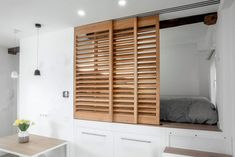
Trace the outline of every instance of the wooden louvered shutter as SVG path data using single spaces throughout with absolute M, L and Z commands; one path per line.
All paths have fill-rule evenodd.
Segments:
M 152 17 L 133 18 L 104 22 L 78 27 L 75 30 L 75 102 L 74 106 L 75 118 L 82 119 L 119 122 L 128 123 L 155 124 L 160 124 L 160 66 L 159 35 L 159 16 L 150 16 Z
M 111 48 L 112 21 L 107 21 L 109 22 L 105 22 L 78 27 L 75 30 L 75 101 L 74 110 L 75 114 L 75 118 L 92 120 L 111 121 L 110 104 L 110 89 L 112 86 L 111 80 L 110 69 L 112 69 L 112 64 L 110 60 Z
M 113 117 L 114 122 L 134 123 L 135 114 L 134 110 L 135 104 L 135 94 L 134 92 L 135 88 L 134 83 L 135 59 L 134 30 L 134 24 L 135 18 L 131 19 L 119 20 L 114 21 L 113 26 L 114 31 L 113 32 L 113 88 Z
M 138 18 L 138 24 L 137 43 L 138 47 L 137 48 L 138 53 L 137 57 L 138 77 L 138 123 L 149 124 L 160 124 L 160 61 L 159 30 L 159 16 L 149 16 L 151 17 Z

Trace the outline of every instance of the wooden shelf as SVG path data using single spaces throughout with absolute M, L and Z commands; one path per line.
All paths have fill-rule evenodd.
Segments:
M 211 125 L 199 124 L 183 123 L 166 122 L 161 122 L 161 126 L 164 127 L 172 128 L 183 129 L 201 130 L 208 131 L 214 131 L 221 132 L 221 131 L 218 127 L 217 125 Z
M 184 149 L 171 147 L 166 147 L 164 151 L 164 153 L 178 155 L 186 156 L 195 157 L 232 157 L 232 155 L 222 154 L 210 152 L 201 151 L 188 149 Z

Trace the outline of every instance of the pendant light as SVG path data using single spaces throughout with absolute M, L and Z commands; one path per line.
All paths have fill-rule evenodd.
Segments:
M 21 31 L 17 29 L 14 29 L 14 36 L 15 48 L 13 49 L 16 49 L 18 46 L 17 37 L 17 33 L 18 33 Z M 11 78 L 13 79 L 17 79 L 19 76 L 18 72 L 15 70 L 11 72 Z M 17 55 L 17 53 L 14 54 Z M 15 51 L 15 52 L 16 52 L 17 51 Z
M 38 53 L 39 49 L 39 29 L 41 28 L 41 24 L 37 23 L 36 22 L 35 26 L 37 29 L 37 68 L 34 72 L 35 77 L 36 76 L 40 76 L 41 74 L 41 73 L 38 67 L 38 55 L 39 51 Z

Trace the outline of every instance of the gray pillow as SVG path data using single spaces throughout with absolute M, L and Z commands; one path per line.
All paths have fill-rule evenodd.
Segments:
M 207 124 L 216 124 L 218 121 L 218 116 L 217 111 L 214 105 L 206 98 L 201 97 L 195 98 L 196 97 L 192 97 L 190 98 L 179 98 L 161 99 L 161 120 L 165 121 L 178 122 L 192 123 Z
M 190 104 L 191 104 L 191 100 L 187 98 L 181 99 L 183 98 L 173 98 L 171 99 L 165 99 L 161 100 L 161 119 L 165 121 L 180 122 L 189 122 L 190 120 L 188 116 Z
M 191 120 L 192 123 L 207 124 L 216 124 L 218 121 L 218 115 L 217 111 L 215 107 L 209 100 L 203 99 L 198 99 L 194 98 L 193 100 L 192 98 L 192 105 L 191 103 L 188 115 Z

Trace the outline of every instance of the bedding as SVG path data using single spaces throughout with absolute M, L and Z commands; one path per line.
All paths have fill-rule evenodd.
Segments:
M 177 122 L 186 123 L 207 124 L 214 125 L 212 124 L 217 124 L 218 120 L 218 115 L 216 107 L 206 98 L 204 97 L 185 97 L 179 98 L 181 97 L 175 98 L 170 98 L 164 97 L 166 98 L 161 98 L 160 102 L 161 110 L 161 120 L 164 121 Z

